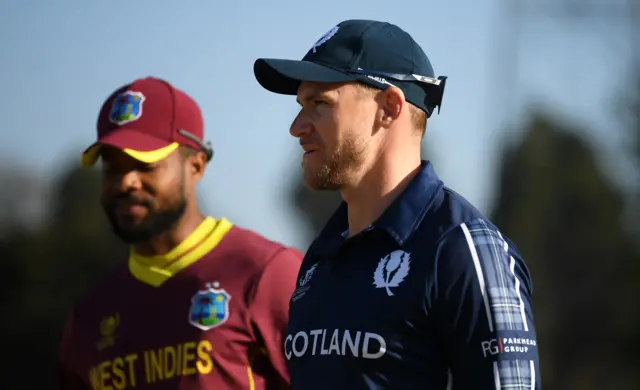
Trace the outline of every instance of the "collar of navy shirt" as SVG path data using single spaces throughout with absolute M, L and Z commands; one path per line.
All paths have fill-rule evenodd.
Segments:
M 362 232 L 374 229 L 383 229 L 402 247 L 409 240 L 424 218 L 434 201 L 435 197 L 443 187 L 443 183 L 436 174 L 430 161 L 422 160 L 419 172 L 411 181 L 405 190 L 401 193 L 375 222 Z M 348 221 L 347 204 L 343 201 L 337 210 L 329 220 L 313 245 L 312 253 L 319 258 L 329 258 L 336 253 L 344 241 L 348 233 Z

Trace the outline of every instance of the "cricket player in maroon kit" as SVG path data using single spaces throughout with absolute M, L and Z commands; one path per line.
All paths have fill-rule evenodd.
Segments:
M 302 258 L 299 252 L 232 224 L 227 220 L 203 216 L 198 209 L 195 186 L 202 177 L 214 151 L 203 140 L 203 118 L 196 102 L 183 92 L 156 78 L 144 78 L 118 89 L 104 103 L 98 119 L 98 140 L 82 154 L 83 167 L 90 166 L 102 158 L 102 204 L 115 233 L 131 246 L 129 258 L 76 304 L 69 315 L 60 348 L 61 377 L 59 386 L 65 390 L 178 389 L 183 390 L 216 389 L 279 389 L 288 387 L 289 380 L 283 352 L 283 334 L 287 324 L 289 302 Z

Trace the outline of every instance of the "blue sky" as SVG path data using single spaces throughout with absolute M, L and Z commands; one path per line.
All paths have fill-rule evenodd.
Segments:
M 257 57 L 301 58 L 315 41 L 339 21 L 353 18 L 385 20 L 406 29 L 428 54 L 437 74 L 450 76 L 441 114 L 432 117 L 425 141 L 440 174 L 446 183 L 485 211 L 492 201 L 496 159 L 504 142 L 517 135 L 511 127 L 504 127 L 506 117 L 520 118 L 524 101 L 534 99 L 588 125 L 589 134 L 607 153 L 620 149 L 622 140 L 614 134 L 613 89 L 620 87 L 629 49 L 622 24 L 592 24 L 586 27 L 567 26 L 543 17 L 521 21 L 505 14 L 501 0 L 403 1 L 392 6 L 380 0 L 361 2 L 239 1 L 235 3 L 199 0 L 184 2 L 158 0 L 94 2 L 72 1 L 8 1 L 0 3 L 0 115 L 3 119 L 0 137 L 0 160 L 39 172 L 43 177 L 53 177 L 68 164 L 79 161 L 79 153 L 94 139 L 96 115 L 105 98 L 116 88 L 136 78 L 149 75 L 165 78 L 194 97 L 203 109 L 207 136 L 216 148 L 216 156 L 200 189 L 204 199 L 217 216 L 225 216 L 268 237 L 305 248 L 284 193 L 299 165 L 300 153 L 287 128 L 298 109 L 294 98 L 270 94 L 256 83 L 251 67 Z M 504 61 L 508 39 L 515 36 L 509 25 L 521 26 L 522 36 L 516 41 L 519 64 L 518 79 L 510 79 Z M 620 164 L 603 154 L 604 164 Z

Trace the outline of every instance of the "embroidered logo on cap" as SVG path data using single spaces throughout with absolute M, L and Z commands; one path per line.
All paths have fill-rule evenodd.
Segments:
M 143 104 L 145 97 L 141 92 L 126 91 L 114 97 L 112 108 L 108 119 L 113 123 L 120 125 L 134 121 L 138 119 L 142 116 Z
M 325 43 L 330 39 L 338 32 L 339 28 L 339 26 L 335 26 L 321 37 L 313 46 L 312 49 L 313 53 L 316 53 L 316 49 Z

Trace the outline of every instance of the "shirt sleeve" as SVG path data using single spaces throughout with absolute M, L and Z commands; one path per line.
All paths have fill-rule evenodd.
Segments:
M 279 251 L 269 262 L 262 272 L 257 285 L 253 301 L 250 308 L 254 326 L 259 332 L 268 356 L 273 366 L 288 386 L 290 381 L 284 354 L 284 341 L 289 315 L 289 302 L 296 285 L 297 276 L 303 256 L 300 252 L 294 249 L 285 249 Z
M 68 316 L 64 326 L 58 352 L 58 390 L 89 390 L 82 380 L 78 375 L 74 369 L 72 352 L 73 340 L 73 326 L 74 318 L 72 311 Z
M 532 291 L 529 273 L 516 248 L 494 227 L 484 220 L 476 220 L 462 225 L 447 234 L 438 247 L 437 262 L 437 295 L 435 305 L 440 333 L 444 342 L 443 349 L 447 357 L 450 370 L 450 390 L 540 390 L 540 376 L 538 351 L 533 318 L 531 295 Z

